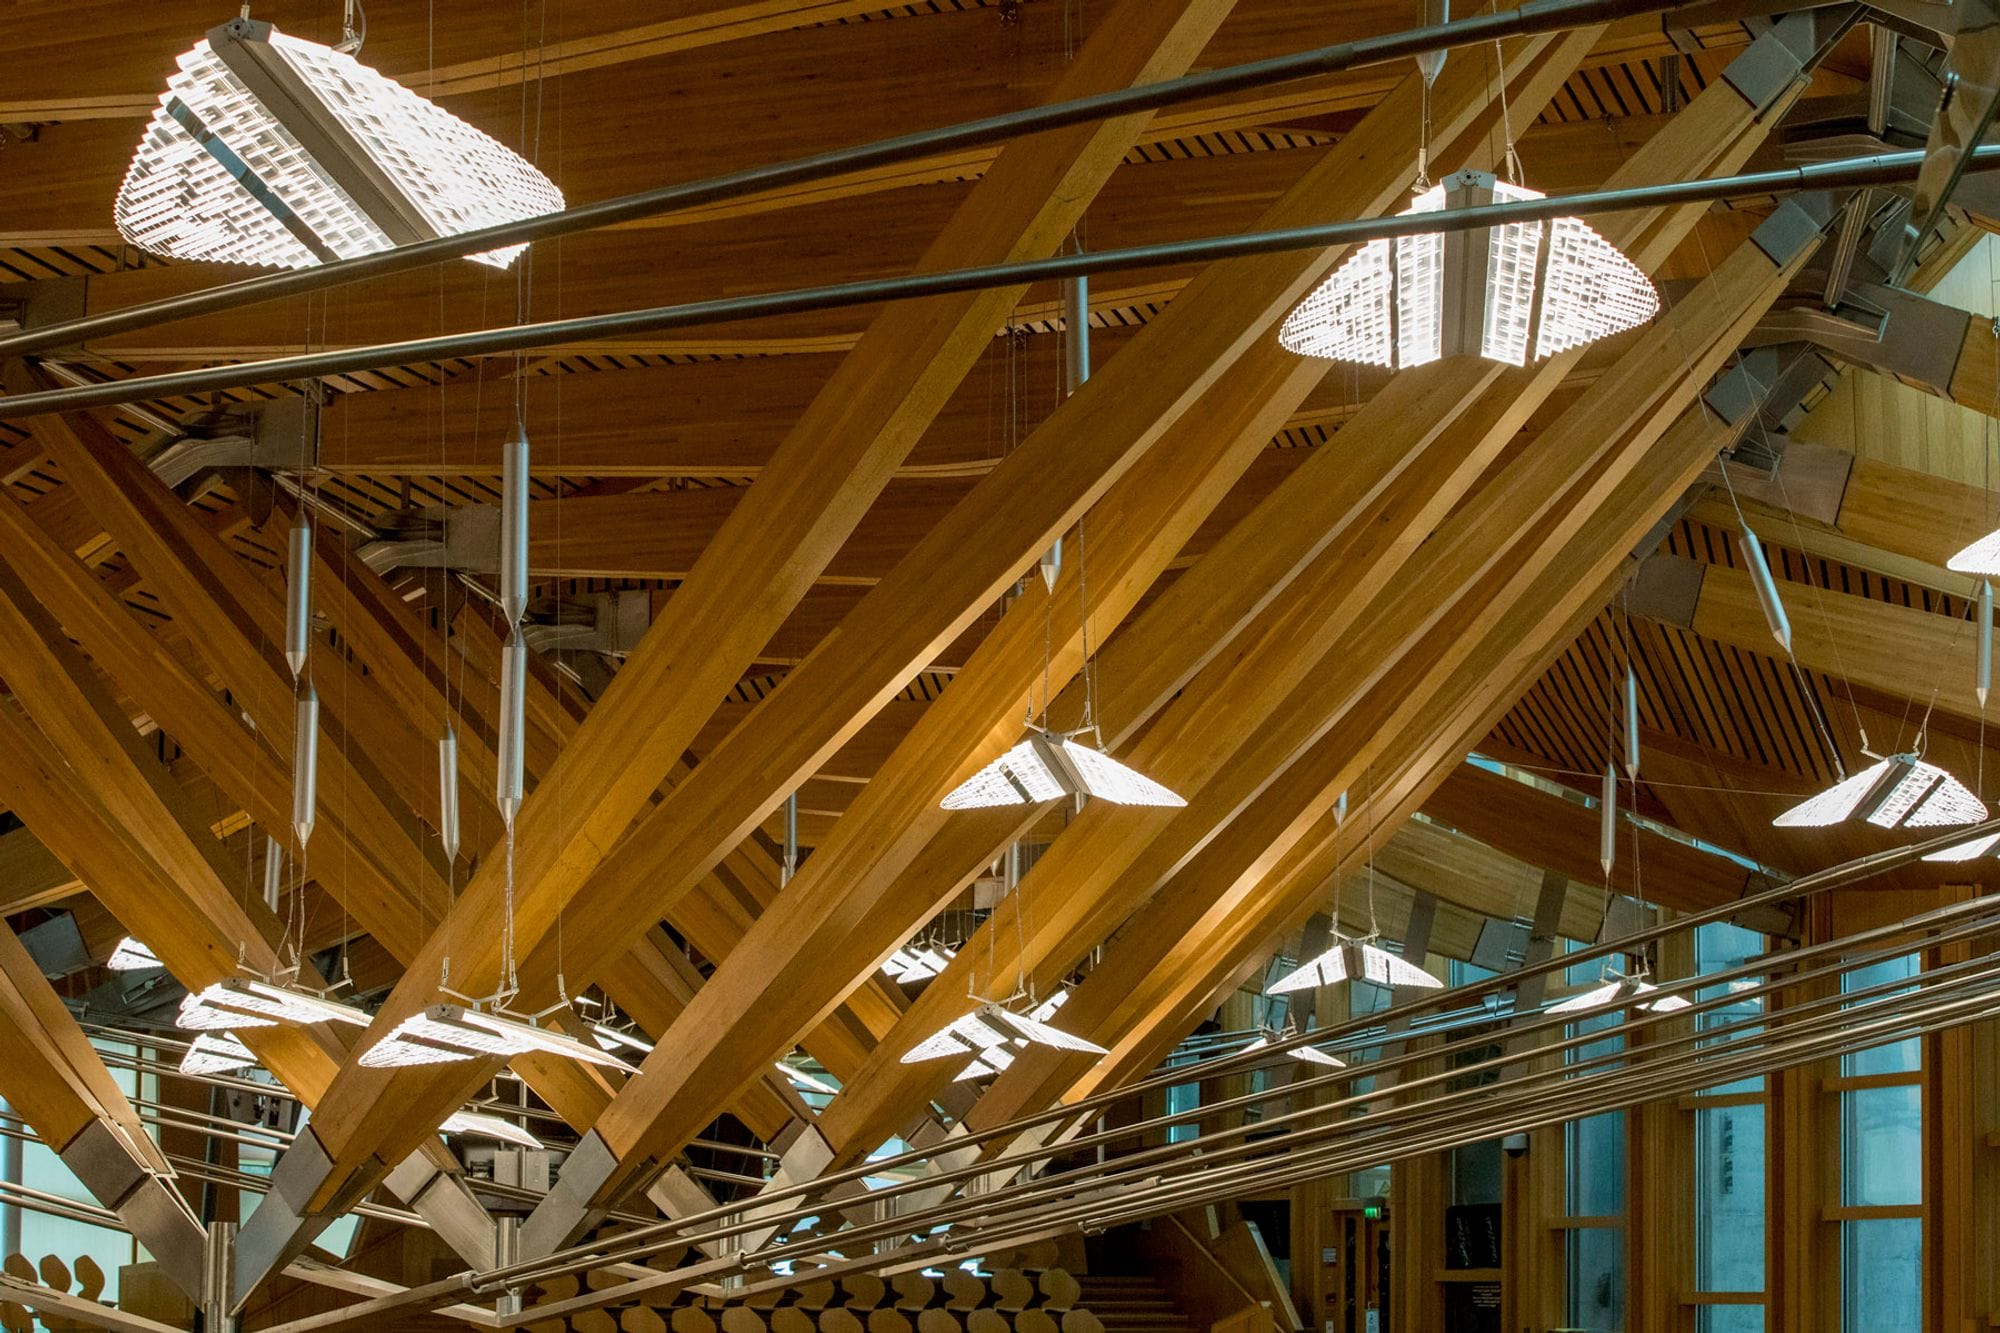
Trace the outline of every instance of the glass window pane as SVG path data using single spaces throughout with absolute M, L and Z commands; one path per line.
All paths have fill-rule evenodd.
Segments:
M 1883 1330 L 1920 1328 L 1922 1321 L 1920 1261 L 1922 1239 L 1921 1220 L 1916 1218 L 1854 1220 L 1842 1224 L 1842 1326 L 1846 1333 L 1879 1333 Z
M 1849 1076 L 1912 1072 L 1920 1067 L 1921 1056 L 1919 1038 L 1910 1038 L 1842 1056 L 1842 1073 Z M 1915 977 L 1919 968 L 1919 959 L 1914 953 L 1876 962 L 1844 973 L 1842 977 L 1842 992 L 1850 993 L 1886 983 Z M 1878 1002 L 1884 996 L 1872 996 L 1860 1003 Z
M 1723 921 L 1699 927 L 1695 932 L 1696 974 L 1706 975 L 1734 967 L 1766 951 L 1764 936 Z M 1695 1016 L 1698 1030 L 1723 1032 L 1711 1042 L 1719 1054 L 1727 1054 L 1731 1042 L 1753 1036 L 1756 1029 L 1747 1024 L 1763 1011 L 1763 1001 L 1752 995 Z M 1695 993 L 1698 1000 L 1716 999 L 1736 989 L 1757 985 L 1759 978 L 1747 977 L 1700 989 Z M 1762 1091 L 1764 1084 L 1762 1076 L 1753 1076 L 1716 1086 L 1710 1091 L 1730 1093 Z
M 1625 1118 L 1623 1112 L 1610 1112 L 1566 1123 L 1567 1183 L 1567 1211 L 1571 1217 L 1596 1217 L 1621 1215 L 1624 1208 L 1624 1156 Z
M 1571 1229 L 1566 1234 L 1568 1320 L 1573 1329 L 1609 1333 L 1623 1329 L 1624 1291 L 1624 1229 L 1616 1227 Z
M 1696 1326 L 1698 1333 L 1763 1333 L 1765 1328 L 1764 1307 L 1760 1305 L 1718 1305 L 1698 1307 Z
M 1853 1090 L 1841 1094 L 1843 1117 L 1842 1203 L 1852 1206 L 1919 1204 L 1922 1199 L 1921 1163 L 1922 1147 L 1920 1088 L 1914 1084 Z
M 1759 1292 L 1765 1288 L 1765 1210 L 1764 1137 L 1766 1108 L 1760 1104 L 1697 1109 L 1695 1116 L 1696 1176 L 1696 1286 L 1701 1291 Z

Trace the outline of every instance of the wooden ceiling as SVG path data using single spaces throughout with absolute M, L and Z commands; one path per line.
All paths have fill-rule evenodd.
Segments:
M 1300 362 L 1274 346 L 1273 322 L 1339 258 L 1318 252 L 1106 276 L 1091 288 L 1094 379 L 1065 402 L 1059 294 L 1038 286 L 333 376 L 307 467 L 207 467 L 172 491 L 146 465 L 186 432 L 215 434 L 300 386 L 271 385 L 0 424 L 9 505 L 0 505 L 0 806 L 0 887 L 19 928 L 68 910 L 95 960 L 132 932 L 188 987 L 280 962 L 287 926 L 252 893 L 263 834 L 287 828 L 292 690 L 281 661 L 285 542 L 301 487 L 316 501 L 321 824 L 289 903 L 319 959 L 385 996 L 371 1032 L 254 1034 L 258 1057 L 310 1105 L 323 1167 L 259 1254 L 277 1266 L 412 1153 L 444 1161 L 432 1128 L 498 1069 L 373 1070 L 357 1054 L 440 989 L 491 990 L 507 968 L 496 919 L 512 903 L 524 1007 L 601 991 L 660 1044 L 629 1081 L 537 1057 L 514 1067 L 595 1153 L 542 1244 L 567 1241 L 610 1204 L 650 1210 L 642 1190 L 723 1115 L 813 1172 L 855 1162 L 891 1136 L 992 1124 L 1141 1075 L 1331 904 L 1339 879 L 1378 854 L 1387 910 L 1374 922 L 1392 935 L 1419 897 L 1441 905 L 1431 948 L 1470 957 L 1483 919 L 1525 920 L 1553 875 L 1567 935 L 1594 936 L 1610 888 L 1683 909 L 1742 895 L 1750 863 L 1796 876 L 1893 842 L 1874 830 L 1774 831 L 1770 817 L 1877 747 L 1914 741 L 1969 782 L 1986 772 L 1963 583 L 1937 567 L 1990 524 L 1987 403 L 1945 403 L 1869 370 L 1848 369 L 1789 435 L 1852 463 L 1833 521 L 1748 499 L 1794 611 L 1796 666 L 1779 655 L 1750 598 L 1729 501 L 1702 478 L 1729 434 L 1696 400 L 1810 259 L 1752 243 L 1770 203 L 1606 214 L 1596 225 L 1662 281 L 1669 307 L 1654 325 L 1520 371 L 1451 361 L 1394 376 Z M 719 296 L 1049 254 L 1074 234 L 1091 250 L 1395 211 L 1414 179 L 1416 76 L 1399 65 L 1308 81 L 544 243 L 516 274 L 459 264 L 119 335 L 8 370 L 8 390 Z M 1416 6 L 1247 0 L 691 0 L 665 8 L 375 2 L 364 59 L 537 159 L 574 203 L 1408 25 Z M 1492 164 L 1506 108 L 1531 185 L 1550 192 L 1725 174 L 1775 160 L 1789 110 L 1858 99 L 1870 80 L 1866 31 L 1848 34 L 1810 77 L 1750 99 L 1721 74 L 1771 22 L 1758 16 L 1665 28 L 1657 15 L 1453 53 L 1430 99 L 1435 162 Z M 0 115 L 0 277 L 106 311 L 234 276 L 134 253 L 110 229 L 110 199 L 173 58 L 219 17 L 212 4 L 10 5 Z M 500 634 L 489 571 L 361 556 L 438 535 L 440 512 L 497 503 L 500 444 L 518 399 L 533 440 L 536 673 L 528 705 L 530 786 L 511 871 L 491 801 Z M 1080 719 L 1087 646 L 1105 745 L 1190 798 L 1187 809 L 945 813 L 938 796 L 1019 738 L 1027 709 Z M 1028 1056 L 976 1098 L 900 1054 L 980 992 L 1003 993 L 1075 985 L 1064 1020 L 1113 1049 L 1105 1062 Z M 1651 822 L 1605 884 L 1586 807 L 1466 761 L 1470 752 L 1591 792 L 1615 738 L 1625 663 L 1639 673 L 1644 764 L 1631 798 Z M 928 989 L 887 983 L 878 961 L 941 914 L 978 933 Z M 1649 555 L 1706 568 L 1688 619 L 1632 610 L 1619 590 Z M 449 719 L 464 744 L 465 856 L 438 848 L 433 742 Z M 1947 275 L 1987 253 L 1969 216 L 1911 284 L 1966 303 Z M 1020 892 L 974 917 L 971 886 L 1019 839 L 1036 857 Z M 799 1047 L 845 1087 L 816 1115 L 771 1066 Z M 303 37 L 329 37 L 339 6 L 279 0 L 256 13 Z M 782 883 L 780 803 L 797 792 L 803 864 Z M 1070 555 L 1053 591 L 1030 568 L 1058 534 Z M 1960 873 L 1925 866 L 1894 878 L 1919 889 Z M 106 981 L 89 967 L 60 983 L 78 998 Z

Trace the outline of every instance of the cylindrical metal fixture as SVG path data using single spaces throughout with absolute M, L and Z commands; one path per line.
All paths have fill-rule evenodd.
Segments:
M 1337 828 L 1343 826 L 1349 810 L 1349 793 L 1344 791 L 1335 800 L 1332 811 L 1335 822 Z
M 1078 274 L 1064 285 L 1066 339 L 1066 392 L 1073 394 L 1088 380 L 1091 370 L 1089 311 L 1089 279 L 1087 274 Z
M 1982 580 L 1976 606 L 1976 613 L 1978 620 L 1975 694 L 1981 707 L 1985 707 L 1990 689 L 1992 672 L 1994 589 L 1990 580 Z
M 788 883 L 796 872 L 798 861 L 798 795 L 794 793 L 787 797 L 785 804 L 784 847 L 781 868 L 781 886 Z
M 439 831 L 447 859 L 456 860 L 460 847 L 460 821 L 458 783 L 458 747 L 455 730 L 448 724 L 438 743 L 438 759 L 440 802 Z
M 1746 523 L 1740 531 L 1748 569 L 1769 628 L 1788 656 L 1792 650 L 1792 635 L 1788 617 L 1759 540 Z
M 301 509 L 291 528 L 289 546 L 285 658 L 296 681 L 305 669 L 309 655 L 312 611 L 311 596 L 312 527 L 308 515 Z
M 203 1278 L 203 1327 L 207 1333 L 230 1333 L 237 1326 L 232 1312 L 235 1303 L 237 1223 L 211 1220 L 208 1225 Z
M 517 627 L 510 635 L 503 649 L 498 722 L 498 754 L 495 799 L 504 821 L 511 830 L 522 801 L 524 789 L 524 755 L 523 738 L 528 647 Z
M 316 773 L 319 701 L 312 681 L 304 681 L 295 706 L 293 829 L 299 851 L 303 853 L 314 825 L 316 808 Z
M 1640 742 L 1640 723 L 1638 707 L 1638 685 L 1635 672 L 1628 662 L 1624 683 L 1624 713 L 1627 777 L 1637 780 L 1641 761 Z
M 525 609 L 527 594 L 528 551 L 527 547 L 529 443 L 524 426 L 517 421 L 503 451 L 502 484 L 502 506 L 499 577 L 501 607 L 510 626 L 518 626 Z
M 267 835 L 265 842 L 263 872 L 263 896 L 268 908 L 274 913 L 279 911 L 282 893 L 284 851 L 276 838 Z
M 1600 865 L 1608 877 L 1614 863 L 1618 820 L 1617 797 L 1617 777 L 1615 764 L 1607 760 L 1603 778 L 1600 801 Z

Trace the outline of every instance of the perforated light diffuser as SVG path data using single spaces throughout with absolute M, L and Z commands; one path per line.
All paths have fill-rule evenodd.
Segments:
M 959 1081 L 1005 1070 L 1019 1051 L 1033 1045 L 1083 1053 L 1106 1054 L 1105 1048 L 1056 1028 L 1037 1016 L 1016 1014 L 997 1004 L 989 1003 L 952 1022 L 902 1055 L 901 1063 L 908 1064 L 955 1057 L 974 1056 L 973 1066 L 960 1073 Z M 1051 1014 L 1061 1003 L 1053 1000 L 1036 1009 L 1035 1015 Z
M 1346 1068 L 1346 1062 L 1313 1046 L 1305 1045 L 1291 1048 L 1283 1053 L 1296 1060 L 1335 1068 Z M 1268 1048 L 1273 1044 L 1274 1034 L 1267 1032 L 1243 1047 L 1241 1053 L 1249 1053 Z
M 1037 804 L 1067 796 L 1085 795 L 1118 804 L 1161 807 L 1184 807 L 1185 800 L 1160 784 L 1095 749 L 1079 743 L 1073 736 L 1030 730 L 1028 737 L 944 797 L 941 808 L 956 810 Z
M 1579 1013 L 1614 1006 L 1629 1006 L 1656 1013 L 1665 1013 L 1687 1008 L 1690 1002 L 1685 998 L 1671 995 L 1648 1001 L 1642 997 L 1658 992 L 1658 986 L 1635 978 L 1617 977 L 1548 1007 L 1546 1012 L 1552 1014 Z
M 1564 217 L 1455 232 L 1426 233 L 1365 243 L 1288 315 L 1279 332 L 1281 345 L 1300 355 L 1406 369 L 1453 355 L 1474 354 L 1518 367 L 1636 326 L 1657 315 L 1660 300 L 1650 280 L 1625 256 L 1579 217 Z M 1545 197 L 1482 172 L 1463 170 L 1418 196 L 1405 215 Z
M 281 33 L 267 23 L 241 19 L 221 24 L 182 57 L 141 140 L 113 208 L 120 235 L 141 249 L 176 258 L 300 268 L 557 211 L 565 204 L 560 191 L 533 166 L 495 139 L 343 52 Z M 527 247 L 518 244 L 470 258 L 503 269 Z
M 441 1133 L 484 1138 L 538 1150 L 546 1145 L 524 1127 L 504 1117 L 463 1110 L 450 1114 L 439 1128 Z
M 1949 558 L 1947 566 L 1951 571 L 1989 577 L 2000 576 L 2000 531 L 1996 531 L 1965 547 Z
M 227 1032 L 214 1033 L 202 1032 L 191 1042 L 179 1065 L 180 1072 L 192 1075 L 209 1075 L 233 1072 L 256 1065 L 256 1057 L 238 1038 Z
M 898 948 L 885 962 L 881 970 L 895 981 L 906 983 L 928 980 L 942 973 L 955 955 L 954 949 L 939 945 Z
M 1267 989 L 1267 994 L 1275 995 L 1332 985 L 1342 981 L 1360 980 L 1391 987 L 1441 988 L 1443 983 L 1427 971 L 1376 945 L 1362 941 L 1340 940 L 1329 950 L 1286 975 Z
M 487 1058 L 508 1059 L 530 1053 L 550 1054 L 635 1073 L 636 1067 L 598 1047 L 526 1021 L 441 1003 L 403 1020 L 392 1032 L 361 1055 L 360 1064 L 372 1067 L 400 1067 Z
M 1978 822 L 1988 814 L 1980 798 L 1945 771 L 1908 753 L 1887 757 L 1777 816 L 1772 822 L 1778 827 L 1827 827 L 1857 818 L 1886 829 L 1947 827 Z
M 184 997 L 176 1018 L 177 1025 L 186 1030 L 227 1031 L 245 1028 L 330 1022 L 366 1027 L 371 1020 L 365 1011 L 292 987 L 252 979 L 229 978 Z
M 2000 834 L 1990 834 L 1925 855 L 1922 860 L 1929 862 L 1960 862 L 1973 860 L 1990 853 L 2000 844 Z
M 120 940 L 105 965 L 111 971 L 134 971 L 160 968 L 162 963 L 147 945 L 128 935 Z

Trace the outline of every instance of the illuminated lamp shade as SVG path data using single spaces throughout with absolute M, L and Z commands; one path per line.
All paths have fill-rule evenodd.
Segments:
M 139 144 L 113 208 L 121 236 L 141 249 L 172 258 L 302 268 L 561 210 L 561 192 L 528 162 L 483 132 L 341 51 L 283 34 L 268 23 L 239 19 L 219 25 L 182 57 Z M 470 257 L 503 269 L 527 247 L 515 245 Z
M 1370 942 L 1341 939 L 1329 950 L 1286 975 L 1267 989 L 1267 994 L 1277 995 L 1357 980 L 1393 987 L 1441 988 L 1443 983 L 1425 970 Z
M 1284 1053 L 1295 1060 L 1335 1068 L 1346 1068 L 1346 1062 L 1313 1046 L 1304 1045 L 1291 1048 Z M 1239 1054 L 1248 1053 L 1268 1048 L 1281 1035 L 1267 1030 L 1241 1049 Z
M 450 1114 L 439 1128 L 441 1133 L 484 1138 L 532 1149 L 539 1149 L 545 1146 L 535 1135 L 522 1126 L 504 1117 L 463 1110 Z
M 942 946 L 924 946 L 916 948 L 898 948 L 885 962 L 881 970 L 895 981 L 907 983 L 928 980 L 942 973 L 955 955 L 952 949 Z
M 211 1075 L 238 1071 L 256 1065 L 256 1057 L 240 1040 L 228 1032 L 216 1033 L 203 1032 L 197 1035 L 184 1054 L 179 1066 L 181 1073 L 193 1075 Z
M 1548 1007 L 1548 1014 L 1579 1013 L 1603 1008 L 1629 1006 L 1656 1013 L 1666 1013 L 1688 1008 L 1690 1002 L 1683 997 L 1668 995 L 1652 1001 L 1642 998 L 1658 991 L 1657 986 L 1636 978 L 1613 977 L 1599 985 Z
M 1776 827 L 1826 827 L 1857 819 L 1888 829 L 1949 827 L 1977 822 L 1987 815 L 1986 807 L 1973 792 L 1940 768 L 1905 752 L 1878 760 L 1869 767 L 1780 814 L 1772 821 Z
M 1517 367 L 1640 325 L 1658 313 L 1660 301 L 1651 281 L 1628 258 L 1578 217 L 1561 217 L 1452 232 L 1427 233 L 1366 242 L 1287 316 L 1279 331 L 1280 345 L 1300 355 L 1405 369 L 1452 356 L 1474 354 Z M 1498 180 L 1489 173 L 1467 170 L 1452 175 L 1417 197 L 1405 215 L 1543 198 L 1543 194 Z
M 1015 1014 L 998 1004 L 985 1003 L 972 1013 L 955 1020 L 902 1055 L 900 1063 L 909 1064 L 963 1056 L 976 1057 L 958 1077 L 959 1081 L 999 1072 L 1010 1065 L 1018 1052 L 1035 1045 L 1068 1051 L 1105 1055 L 1105 1048 L 1065 1032 L 1044 1021 L 1061 1002 L 1053 999 L 1027 1015 Z
M 1996 531 L 1961 549 L 1947 560 L 1947 567 L 1950 571 L 1989 577 L 2000 576 L 2000 531 Z
M 1926 855 L 1921 859 L 1927 862 L 1941 862 L 1948 863 L 1970 861 L 1993 852 L 1996 846 L 2000 846 L 2000 834 L 1989 834 Z
M 184 997 L 175 1021 L 181 1029 L 200 1031 L 230 1031 L 235 1029 L 330 1022 L 366 1027 L 371 1020 L 367 1012 L 296 988 L 253 979 L 229 978 Z
M 162 963 L 147 945 L 128 935 L 120 940 L 105 965 L 111 971 L 136 971 L 161 968 Z
M 1184 798 L 1096 749 L 1080 744 L 1072 734 L 1053 734 L 1031 728 L 1027 738 L 947 794 L 941 803 L 943 809 L 958 810 L 1034 804 L 1082 794 L 1126 806 L 1184 807 Z
M 508 1059 L 530 1053 L 544 1053 L 636 1073 L 636 1067 L 601 1048 L 529 1022 L 449 1004 L 431 1006 L 401 1022 L 390 1034 L 362 1053 L 358 1063 L 370 1067 L 402 1067 L 495 1058 Z

